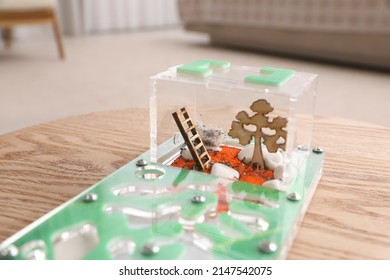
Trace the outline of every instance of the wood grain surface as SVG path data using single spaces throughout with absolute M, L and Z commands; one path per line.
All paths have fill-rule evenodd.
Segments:
M 0 136 L 0 241 L 4 240 L 46 213 L 68 200 L 149 149 L 149 130 L 144 120 L 147 115 L 147 109 L 133 109 L 95 113 L 31 127 Z M 323 147 L 326 152 L 326 159 L 322 178 L 288 256 L 289 259 L 390 259 L 390 129 L 370 124 L 331 117 L 317 117 L 312 144 Z

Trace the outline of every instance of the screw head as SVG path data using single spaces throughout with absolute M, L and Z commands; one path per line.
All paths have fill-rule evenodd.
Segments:
M 320 154 L 324 152 L 325 151 L 321 148 L 319 147 L 315 147 L 312 149 L 313 153 Z
M 17 247 L 13 245 L 11 245 L 7 247 L 0 251 L 0 259 L 5 258 L 7 259 L 14 258 L 19 254 L 19 251 Z
M 297 201 L 301 200 L 301 195 L 299 193 L 295 192 L 292 192 L 288 194 L 287 197 L 290 201 Z
M 147 161 L 143 159 L 139 159 L 138 161 L 137 159 L 136 165 L 140 167 L 146 166 L 148 163 Z
M 94 193 L 88 193 L 84 195 L 84 202 L 93 202 L 98 200 L 98 195 Z
M 193 204 L 194 203 L 197 204 L 204 203 L 206 201 L 206 197 L 202 195 L 197 195 L 193 196 L 191 200 Z
M 264 253 L 272 253 L 276 251 L 277 250 L 277 246 L 274 242 L 270 241 L 264 241 L 259 244 L 259 250 Z
M 144 255 L 148 255 L 146 256 L 157 254 L 160 250 L 159 246 L 153 243 L 148 243 L 150 244 L 146 244 L 142 247 L 141 252 Z

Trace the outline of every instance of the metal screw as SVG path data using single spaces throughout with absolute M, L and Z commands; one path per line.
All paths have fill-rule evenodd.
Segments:
M 301 195 L 299 193 L 295 192 L 292 192 L 288 194 L 287 197 L 290 201 L 297 201 L 301 200 Z
M 8 246 L 10 247 L 4 248 L 4 249 L 0 251 L 0 258 L 14 258 L 18 255 L 19 251 L 17 247 L 13 245 Z
M 312 150 L 314 153 L 319 154 L 323 153 L 324 151 L 322 148 L 318 147 L 314 147 Z
M 298 148 L 298 150 L 303 151 L 308 151 L 309 149 L 310 148 L 306 145 L 300 145 L 296 148 Z
M 157 246 L 157 245 L 153 243 L 149 243 L 149 244 L 144 245 L 141 250 L 142 254 L 145 255 L 152 255 L 157 254 L 160 250 L 159 246 Z
M 146 166 L 148 163 L 147 161 L 143 159 L 139 159 L 138 161 L 137 159 L 136 165 L 140 167 Z
M 88 193 L 84 195 L 84 202 L 93 202 L 98 200 L 98 195 L 94 193 Z
M 206 201 L 206 197 L 202 195 L 195 195 L 192 199 L 191 201 L 196 204 L 204 203 Z
M 277 246 L 274 242 L 268 241 L 264 241 L 260 243 L 259 247 L 260 251 L 262 251 L 264 253 L 272 253 L 276 251 L 277 250 Z

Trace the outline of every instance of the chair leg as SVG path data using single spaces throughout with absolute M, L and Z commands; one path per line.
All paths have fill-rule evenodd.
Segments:
M 12 44 L 13 37 L 12 28 L 8 27 L 7 27 L 3 29 L 3 33 L 2 33 L 6 48 L 10 48 Z
M 65 59 L 65 52 L 63 44 L 62 35 L 58 21 L 57 17 L 54 13 L 53 18 L 53 22 L 52 22 L 57 46 L 60 58 L 63 59 Z

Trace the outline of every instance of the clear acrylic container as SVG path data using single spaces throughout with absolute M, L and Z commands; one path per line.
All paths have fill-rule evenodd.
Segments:
M 167 241 L 153 243 L 163 245 L 174 241 L 183 245 L 181 259 L 276 259 L 285 258 L 321 176 L 324 156 L 321 152 L 311 147 L 317 78 L 316 74 L 296 72 L 291 70 L 263 67 L 234 66 L 227 62 L 199 61 L 188 65 L 179 65 L 151 77 L 150 108 L 150 166 L 143 172 L 148 172 L 149 185 L 153 188 L 155 207 L 151 212 L 158 213 L 153 223 L 158 232 L 173 232 L 178 225 L 184 231 L 172 239 L 172 234 L 166 235 Z M 179 127 L 182 120 L 184 124 L 181 129 L 191 131 L 189 138 L 194 137 L 191 126 L 195 126 L 212 159 L 203 170 L 188 155 L 188 146 L 200 144 L 184 138 Z M 184 108 L 193 119 L 188 123 L 185 119 L 175 120 L 172 115 Z M 261 161 L 256 160 L 255 151 L 261 149 Z M 222 134 L 221 138 L 214 136 Z M 212 136 L 210 142 L 209 131 Z
M 305 162 L 311 143 L 311 138 L 313 126 L 313 118 L 317 81 L 317 74 L 295 72 L 281 84 L 277 86 L 253 83 L 246 81 L 248 76 L 259 76 L 261 67 L 231 66 L 226 67 L 213 67 L 211 75 L 203 76 L 196 73 L 183 73 L 179 71 L 180 66 L 171 67 L 166 71 L 151 77 L 150 108 L 150 134 L 151 138 L 150 161 L 168 165 L 179 156 L 181 151 L 186 145 L 171 114 L 183 107 L 186 107 L 197 127 L 203 127 L 224 132 L 226 136 L 223 145 L 234 146 L 240 149 L 244 148 L 237 138 L 233 138 L 228 135 L 233 121 L 237 121 L 236 116 L 240 111 L 246 111 L 250 116 L 255 114 L 250 108 L 251 104 L 260 99 L 264 99 L 275 109 L 267 115 L 269 121 L 278 116 L 288 119 L 286 130 L 287 135 L 285 151 L 279 149 L 278 153 L 283 156 L 283 168 L 278 169 L 279 176 L 282 182 L 279 188 L 286 189 L 293 182 L 299 170 Z M 271 135 L 276 132 L 263 127 L 262 131 Z M 254 130 L 254 125 L 249 125 L 245 128 Z M 263 146 L 263 154 L 267 152 Z

